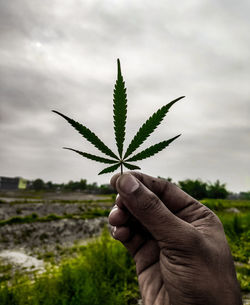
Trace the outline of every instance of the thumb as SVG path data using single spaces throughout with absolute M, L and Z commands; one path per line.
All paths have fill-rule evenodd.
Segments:
M 120 195 L 123 203 L 131 214 L 139 221 L 158 242 L 177 242 L 177 240 L 181 238 L 181 243 L 183 240 L 183 233 L 188 231 L 186 229 L 192 229 L 190 225 L 174 215 L 153 192 L 152 192 L 134 176 L 128 173 L 125 173 L 119 177 L 116 183 L 116 188 Z

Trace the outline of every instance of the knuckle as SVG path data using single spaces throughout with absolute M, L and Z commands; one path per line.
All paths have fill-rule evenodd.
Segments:
M 195 249 L 199 251 L 202 247 L 203 248 L 204 239 L 201 233 L 194 228 L 192 227 L 188 229 L 187 229 L 185 233 L 184 235 L 183 233 L 183 244 L 187 246 L 185 247 L 192 249 L 193 252 Z
M 213 214 L 213 220 L 215 225 L 220 231 L 224 231 L 223 225 L 221 221 L 217 215 L 212 212 Z

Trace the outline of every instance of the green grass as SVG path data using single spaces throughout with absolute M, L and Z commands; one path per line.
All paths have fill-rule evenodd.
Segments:
M 33 281 L 26 276 L 20 277 L 16 279 L 9 285 L 4 281 L 0 286 L 0 301 L 1 305 L 36 305 L 40 304 L 47 305 L 85 305 L 89 304 L 98 305 L 113 305 L 136 304 L 139 297 L 138 285 L 136 277 L 134 263 L 123 246 L 119 242 L 112 240 L 106 229 L 100 238 L 81 248 L 79 255 L 75 258 L 62 263 L 57 267 L 52 267 L 41 275 L 37 275 Z
M 241 288 L 242 291 L 249 292 L 250 290 L 250 265 L 244 264 L 240 266 L 236 266 L 237 278 L 240 284 Z
M 99 239 L 89 243 L 85 246 L 74 245 L 73 247 L 66 249 L 59 246 L 58 250 L 62 259 L 58 261 L 54 252 L 48 252 L 42 255 L 41 258 L 53 264 L 43 275 L 37 275 L 32 279 L 19 273 L 16 277 L 10 277 L 10 266 L 2 267 L 2 272 L 6 271 L 7 275 L 0 280 L 0 305 L 38 305 L 42 304 L 47 305 L 68 305 L 103 304 L 105 305 L 136 304 L 139 295 L 138 286 L 134 264 L 130 256 L 122 245 L 111 238 L 106 230 Z M 250 253 L 250 201 L 209 200 L 205 202 L 218 216 L 222 222 L 236 265 L 237 277 L 241 287 L 241 291 L 250 292 L 250 267 L 249 263 Z M 84 213 L 86 217 L 98 216 L 108 210 L 100 209 L 90 209 Z M 237 207 L 241 212 L 237 214 L 231 213 L 224 211 L 230 207 Z M 54 215 L 51 219 L 58 216 Z
M 242 211 L 250 210 L 250 200 L 236 200 L 218 199 L 204 199 L 200 201 L 209 208 L 214 211 L 222 211 L 226 209 L 234 207 Z
M 250 213 L 230 214 L 223 213 L 219 211 L 217 214 L 222 222 L 224 227 L 225 232 L 230 246 L 233 257 L 235 261 L 244 263 L 248 263 L 250 259 Z M 250 276 L 249 281 L 250 283 Z
M 2 261 L 2 259 L 0 259 L 0 283 L 4 281 L 7 281 L 11 279 L 11 275 L 12 265 L 8 263 L 9 264 L 4 264 Z
M 8 204 L 12 205 L 19 204 L 29 204 L 44 203 L 55 204 L 53 203 L 72 204 L 94 204 L 99 205 L 103 203 L 109 206 L 113 205 L 115 200 L 111 197 L 110 198 L 104 199 L 95 199 L 81 200 L 77 200 L 57 199 L 52 199 L 54 200 L 48 199 L 30 200 L 26 199 L 9 201 L 3 200 L 1 198 L 0 203 L 1 204 Z
M 224 229 L 234 260 L 236 263 L 236 267 L 237 277 L 241 287 L 241 291 L 250 291 L 250 227 L 250 201 L 245 201 L 237 200 L 233 201 L 229 200 L 214 200 L 210 199 L 208 200 L 204 200 L 203 203 L 214 211 L 220 219 L 223 225 Z M 240 210 L 240 213 L 231 213 L 224 211 L 231 207 L 235 207 Z
M 92 219 L 98 217 L 106 217 L 109 215 L 110 209 L 93 208 L 86 211 L 79 215 L 79 214 L 75 215 L 71 214 L 65 214 L 62 216 L 54 214 L 50 214 L 46 216 L 42 217 L 40 217 L 35 213 L 25 216 L 15 216 L 5 220 L 1 220 L 0 222 L 0 226 L 18 224 L 30 223 L 39 222 L 45 222 L 64 219 Z
M 49 200 L 50 203 L 74 203 L 72 204 L 79 203 L 106 203 L 106 202 L 110 203 L 115 201 L 111 198 L 106 198 L 108 199 L 96 199 L 80 200 L 73 200 L 61 199 Z

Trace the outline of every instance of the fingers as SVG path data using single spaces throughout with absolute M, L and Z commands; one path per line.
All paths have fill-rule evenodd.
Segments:
M 149 234 L 148 232 L 145 232 L 139 223 L 133 222 L 133 226 L 129 222 L 123 226 L 117 226 L 113 227 L 112 232 L 113 237 L 123 243 L 124 247 L 125 246 L 136 262 L 138 275 L 148 264 L 148 261 L 151 261 L 152 259 L 157 260 L 159 253 L 158 247 L 156 243 Z M 153 244 L 153 249 L 152 247 Z
M 130 228 L 126 226 L 114 226 L 112 232 L 113 238 L 114 238 L 122 242 L 123 243 L 124 243 L 131 238 L 131 235 Z
M 119 208 L 116 204 L 111 211 L 109 215 L 109 223 L 113 226 L 121 226 L 125 224 L 126 224 L 127 220 L 128 220 L 129 216 L 128 212 L 123 209 Z
M 145 232 L 145 230 L 134 218 L 126 209 L 123 204 L 120 196 L 116 199 L 116 203 L 112 209 L 109 215 L 109 222 L 112 226 L 112 233 L 113 237 L 123 243 L 132 256 L 134 257 L 136 253 L 141 247 L 149 236 L 148 232 Z
M 150 190 L 158 196 L 171 212 L 176 213 L 189 206 L 193 204 L 201 206 L 201 204 L 174 184 L 168 181 L 161 179 L 152 177 L 142 173 L 132 171 L 124 174 L 129 173 L 135 177 Z M 117 181 L 119 180 L 120 174 L 115 174 L 112 178 L 110 182 L 113 187 L 117 189 Z
M 133 175 L 126 173 L 119 177 L 115 182 L 116 188 L 120 195 L 124 205 L 131 214 L 138 220 L 141 225 L 145 227 L 150 234 L 158 241 L 163 241 L 172 240 L 178 236 L 182 236 L 182 232 L 188 228 L 188 224 L 183 221 L 174 215 L 163 203 L 158 197 L 158 196 L 149 189 L 139 180 Z

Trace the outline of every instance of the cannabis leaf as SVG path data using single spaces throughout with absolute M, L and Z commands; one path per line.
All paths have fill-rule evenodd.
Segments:
M 114 129 L 116 144 L 119 157 L 96 136 L 90 129 L 59 112 L 54 110 L 53 111 L 62 117 L 78 131 L 83 137 L 97 148 L 97 149 L 113 159 L 110 159 L 84 152 L 75 149 L 64 147 L 64 148 L 75 152 L 86 158 L 96 161 L 112 165 L 102 170 L 98 175 L 115 171 L 120 167 L 121 169 L 121 173 L 123 173 L 123 166 L 131 170 L 140 169 L 140 167 L 127 162 L 132 162 L 144 159 L 150 157 L 164 149 L 180 135 L 178 135 L 170 139 L 157 143 L 138 153 L 132 156 L 131 155 L 152 133 L 159 125 L 171 107 L 171 106 L 184 97 L 182 96 L 165 105 L 156 111 L 140 128 L 130 143 L 124 155 L 123 154 L 123 148 L 125 137 L 125 132 L 127 113 L 127 97 L 125 85 L 121 71 L 120 62 L 118 58 L 117 63 L 117 78 L 114 89 L 113 100 L 113 107 Z
M 117 79 L 114 90 L 113 109 L 114 117 L 113 115 L 114 121 L 114 125 L 115 137 L 119 155 L 121 159 L 122 157 L 123 149 L 123 145 L 125 137 L 125 129 L 127 110 L 127 104 L 125 83 L 123 80 L 122 74 L 121 73 L 120 62 L 118 59 L 118 72 Z

